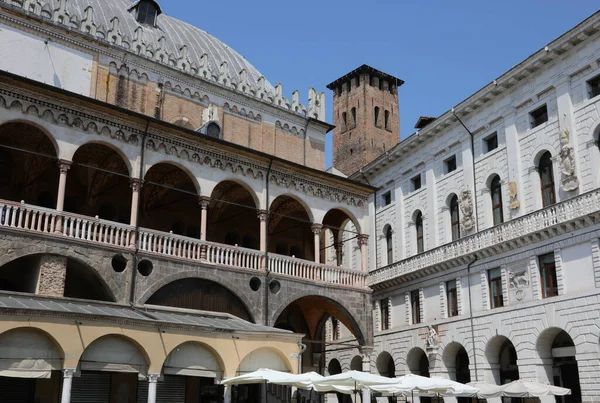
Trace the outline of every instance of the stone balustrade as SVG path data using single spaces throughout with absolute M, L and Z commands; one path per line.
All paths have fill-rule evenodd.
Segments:
M 368 285 L 373 286 L 422 269 L 438 265 L 483 251 L 489 248 L 496 248 L 504 244 L 521 239 L 527 236 L 549 230 L 574 221 L 578 219 L 584 219 L 592 214 L 600 212 L 600 190 L 594 190 L 538 211 L 514 219 L 489 229 L 484 230 L 456 241 L 425 252 L 381 268 L 370 273 Z
M 0 228 L 39 234 L 45 236 L 65 238 L 85 243 L 106 245 L 131 251 L 135 249 L 136 227 L 118 223 L 20 203 L 0 200 Z M 200 240 L 144 228 L 139 228 L 139 251 L 148 254 L 229 268 L 264 272 L 266 268 L 265 260 L 267 255 L 260 251 Z M 270 253 L 268 257 L 269 261 L 269 270 L 274 274 L 357 289 L 367 289 L 367 272 L 352 270 Z

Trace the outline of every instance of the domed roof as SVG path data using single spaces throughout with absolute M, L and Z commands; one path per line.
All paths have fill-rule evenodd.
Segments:
M 91 6 L 93 10 L 93 22 L 98 27 L 104 27 L 108 32 L 113 26 L 113 19 L 118 17 L 118 30 L 123 36 L 131 41 L 137 38 L 142 40 L 146 47 L 156 50 L 161 48 L 168 54 L 180 55 L 180 50 L 184 45 L 187 49 L 187 56 L 191 65 L 202 65 L 201 58 L 205 53 L 212 73 L 218 75 L 223 62 L 227 62 L 230 76 L 234 82 L 238 82 L 241 70 L 246 70 L 248 82 L 252 85 L 256 85 L 262 74 L 241 55 L 219 40 L 206 32 L 192 25 L 164 14 L 159 14 L 155 27 L 137 23 L 134 12 L 129 11 L 135 4 L 128 0 L 68 0 L 66 8 L 67 15 L 71 18 L 75 17 L 81 21 L 86 18 L 86 10 Z M 40 3 L 50 3 L 53 11 L 59 9 L 62 0 L 47 0 Z M 265 78 L 265 85 L 268 90 L 273 89 L 272 85 Z

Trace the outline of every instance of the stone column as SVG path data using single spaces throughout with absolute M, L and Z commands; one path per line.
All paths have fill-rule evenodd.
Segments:
M 201 216 L 201 221 L 200 238 L 203 242 L 207 240 L 207 212 L 210 202 L 210 198 L 208 197 L 202 196 L 201 198 L 200 196 Z
M 371 367 L 370 356 L 373 351 L 373 346 L 361 346 L 360 350 L 363 359 L 362 364 L 362 372 L 369 373 L 371 372 Z M 362 403 L 371 403 L 371 394 L 369 389 L 366 388 L 362 390 Z
M 343 260 L 343 242 L 339 242 L 341 243 L 335 243 L 334 246 L 336 254 L 336 265 L 338 266 L 342 266 Z
M 266 253 L 267 245 L 267 224 L 268 212 L 265 210 L 259 210 L 257 214 L 260 222 L 260 251 L 264 253 L 265 251 Z
M 67 173 L 72 163 L 71 161 L 63 160 L 59 160 L 58 163 L 60 172 L 58 193 L 56 205 L 56 211 L 64 211 L 64 205 L 65 193 L 66 187 Z
M 314 224 L 310 227 L 314 235 L 314 259 L 316 263 L 320 263 L 321 259 L 320 258 L 320 236 L 323 226 L 320 224 Z
M 267 265 L 266 259 L 267 247 L 267 226 L 268 212 L 265 210 L 258 210 L 257 215 L 259 219 L 260 223 L 260 251 L 265 254 L 261 260 L 261 265 L 260 269 L 263 271 L 266 271 Z
M 148 377 L 148 398 L 147 402 L 150 403 L 156 403 L 157 385 L 157 383 L 159 375 L 157 374 L 149 374 Z
M 139 179 L 133 178 L 130 183 L 132 191 L 130 223 L 131 226 L 136 226 L 138 221 L 139 194 L 141 187 L 141 182 Z
M 364 272 L 368 271 L 367 257 L 367 253 L 368 235 L 362 234 L 358 236 L 358 244 L 360 248 L 361 254 L 361 268 Z
M 64 291 L 66 275 L 67 262 L 67 258 L 63 256 L 53 255 L 41 255 L 39 262 L 39 272 L 36 290 L 36 294 L 58 297 L 64 296 Z
M 72 382 L 73 376 L 76 370 L 74 369 L 63 369 L 63 379 L 62 392 L 61 403 L 70 403 L 71 395 Z

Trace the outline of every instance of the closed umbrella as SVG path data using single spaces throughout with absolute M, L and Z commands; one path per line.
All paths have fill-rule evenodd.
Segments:
M 571 395 L 571 390 L 569 389 L 546 384 L 536 381 L 517 380 L 502 386 L 502 395 L 506 397 L 532 397 L 555 396 Z
M 502 396 L 502 386 L 480 382 L 471 382 L 466 385 L 477 388 L 480 391 L 476 394 L 480 399 L 484 399 L 500 397 Z

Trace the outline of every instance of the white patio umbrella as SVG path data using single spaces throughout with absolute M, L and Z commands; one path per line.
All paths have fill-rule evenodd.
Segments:
M 471 382 L 466 385 L 477 388 L 480 391 L 476 394 L 479 398 L 484 399 L 493 398 L 502 396 L 502 386 L 498 385 L 485 383 L 481 382 Z
M 319 381 L 313 383 L 313 388 L 319 392 L 329 392 L 333 391 L 347 394 L 349 390 L 353 392 L 355 396 L 358 391 L 365 388 L 369 388 L 370 386 L 388 384 L 395 379 L 359 371 L 354 371 L 354 370 L 326 377 Z
M 571 395 L 571 390 L 569 389 L 546 384 L 540 382 L 534 381 L 516 380 L 501 387 L 503 396 L 508 397 L 532 397 L 555 396 Z
M 369 388 L 378 392 L 387 393 L 395 395 L 399 394 L 405 396 L 409 396 L 414 397 L 415 393 L 418 396 L 436 396 L 445 394 L 450 390 L 463 391 L 463 389 L 458 390 L 458 386 L 453 385 L 452 381 L 440 378 L 432 378 L 411 374 L 392 379 L 393 383 L 386 385 L 374 385 L 369 387 Z M 457 384 L 463 386 L 465 385 L 459 384 Z
M 266 383 L 275 383 L 281 380 L 288 379 L 290 374 L 284 372 L 268 369 L 259 369 L 259 370 L 248 373 L 238 376 L 226 379 L 220 382 L 223 385 L 239 385 L 243 384 Z

